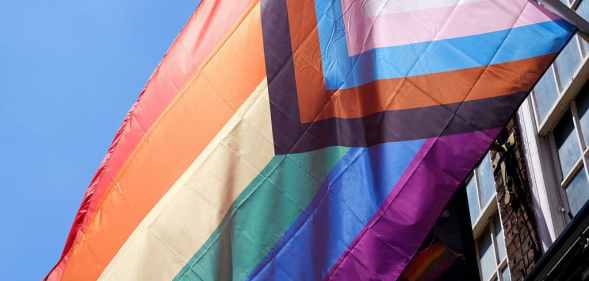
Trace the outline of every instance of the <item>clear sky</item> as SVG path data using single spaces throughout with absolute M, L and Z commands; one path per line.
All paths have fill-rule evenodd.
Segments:
M 12 281 L 27 280 L 39 280 L 47 273 L 57 260 L 83 194 L 124 116 L 176 35 L 192 13 L 199 0 L 58 0 L 3 1 L 0 10 L 0 239 L 0 279 Z

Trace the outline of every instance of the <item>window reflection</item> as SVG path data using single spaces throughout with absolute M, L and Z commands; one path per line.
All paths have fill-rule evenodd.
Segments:
M 557 58 L 555 62 L 556 67 L 559 78 L 559 84 L 561 90 L 565 89 L 570 83 L 580 65 L 581 61 L 581 57 L 578 46 L 577 41 L 573 37 L 573 40 L 570 40 L 563 50 L 561 52 Z
M 479 165 L 474 171 L 471 178 L 466 183 L 467 195 L 471 222 L 474 228 L 481 228 L 485 230 L 476 236 L 476 245 L 478 256 L 478 262 L 481 276 L 481 280 L 504 281 L 497 278 L 505 278 L 502 274 L 509 274 L 509 271 L 504 272 L 507 266 L 507 254 L 503 229 L 496 208 L 490 207 L 490 203 L 493 198 L 496 191 L 492 167 L 491 154 L 487 153 L 484 157 Z M 482 211 L 487 212 L 493 212 L 487 216 L 481 217 Z
M 511 281 L 511 276 L 510 272 L 509 267 L 506 267 L 502 272 L 501 274 L 502 278 L 503 281 Z
M 486 222 L 488 224 L 483 233 L 477 240 L 477 246 L 479 258 L 479 264 L 481 276 L 481 280 L 497 280 L 497 277 L 501 277 L 501 280 L 510 280 L 509 276 L 505 276 L 510 274 L 508 269 L 507 258 L 507 253 L 505 245 L 505 240 L 503 230 L 498 215 L 494 215 L 490 220 Z
M 554 135 L 563 178 L 567 175 L 574 166 L 581 154 L 578 141 L 574 131 L 574 126 L 572 118 L 569 111 L 558 124 L 554 131 Z
M 558 96 L 558 94 L 552 68 L 550 68 L 541 78 L 538 82 L 534 89 L 533 96 L 535 102 L 537 114 L 539 118 L 540 122 L 544 120 L 547 114 L 556 101 Z
M 577 9 L 577 13 L 583 18 L 586 20 L 589 20 L 589 1 L 581 1 Z
M 577 174 L 566 189 L 567 198 L 569 202 L 569 206 L 572 214 L 575 215 L 584 205 L 589 199 L 589 186 L 585 172 L 582 170 L 577 173 Z
M 495 273 L 496 267 L 496 262 L 493 251 L 492 246 L 492 241 L 491 236 L 487 234 L 482 237 L 478 242 L 480 267 L 481 267 L 481 272 L 482 280 L 488 280 Z
M 477 193 L 475 181 L 474 177 L 472 177 L 467 184 L 467 193 L 468 203 L 471 221 L 471 224 L 474 224 L 480 213 L 480 210 L 478 204 Z
M 505 240 L 502 227 L 499 218 L 496 217 L 494 221 L 494 232 L 497 249 L 497 254 L 499 261 L 503 260 L 506 256 L 507 255 L 506 250 Z
M 577 108 L 579 116 L 579 122 L 582 134 L 584 138 L 586 143 L 589 143 L 589 115 L 587 111 L 588 111 L 589 107 L 589 94 L 588 96 L 585 92 L 581 92 L 577 98 Z
M 477 171 L 479 180 L 479 187 L 481 202 L 482 207 L 486 206 L 489 201 L 495 193 L 496 191 L 493 175 L 492 165 L 490 157 L 490 153 L 487 153 L 483 159 Z
M 589 1 L 581 1 L 577 9 L 577 13 L 586 20 L 589 20 Z M 583 37 L 578 36 L 579 40 L 581 43 L 581 47 L 586 57 L 589 52 L 589 45 L 587 41 L 582 38 Z

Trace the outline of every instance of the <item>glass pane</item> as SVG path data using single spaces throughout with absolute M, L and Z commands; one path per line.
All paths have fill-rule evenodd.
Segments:
M 577 12 L 580 16 L 586 20 L 589 20 L 589 1 L 588 1 L 584 0 L 586 1 L 581 1 L 581 2 L 577 8 Z
M 586 1 L 581 1 L 577 9 L 577 13 L 582 17 L 587 20 L 589 20 L 589 1 L 584 0 Z M 589 44 L 581 37 L 579 37 L 583 51 L 586 57 L 589 52 Z
M 574 215 L 582 208 L 589 198 L 589 184 L 585 173 L 582 169 L 574 178 L 566 189 L 567 199 L 568 197 L 569 206 L 573 215 Z
M 481 206 L 484 207 L 488 202 L 496 191 L 493 173 L 491 160 L 490 153 L 487 153 L 481 163 L 477 169 L 477 171 L 479 178 L 479 187 L 481 202 Z
M 494 255 L 492 248 L 492 242 L 491 237 L 487 231 L 485 236 L 484 234 L 478 242 L 479 252 L 479 261 L 480 263 L 482 280 L 487 280 L 495 273 L 496 267 L 496 263 Z
M 500 262 L 504 259 L 506 258 L 506 250 L 504 234 L 502 227 L 502 226 L 498 217 L 495 217 L 494 222 L 494 232 L 497 250 L 497 256 Z
M 502 272 L 501 274 L 502 278 L 503 281 L 511 281 L 511 276 L 510 272 L 509 267 L 505 267 Z
M 577 97 L 577 108 L 580 119 L 580 125 L 582 133 L 587 144 L 588 142 L 589 144 L 589 116 L 588 112 L 589 106 L 589 95 L 587 92 L 587 88 L 585 88 Z
M 589 43 L 582 37 L 577 35 L 574 37 L 577 37 L 580 43 L 581 48 L 583 52 L 583 56 L 586 57 L 589 53 Z
M 581 61 L 581 57 L 576 40 L 570 40 L 563 50 L 561 52 L 557 58 L 555 62 L 557 73 L 559 77 L 560 87 L 561 90 L 566 88 L 570 83 L 575 73 L 578 69 L 580 65 Z
M 573 167 L 576 162 L 580 157 L 581 153 L 577 137 L 575 134 L 573 121 L 570 112 L 567 112 L 557 126 L 554 131 L 554 135 L 556 144 L 563 177 L 566 176 Z
M 467 193 L 468 203 L 471 221 L 471 224 L 474 224 L 479 215 L 480 211 L 480 209 L 478 203 L 476 186 L 475 182 L 474 177 L 470 177 L 472 178 L 468 181 L 466 188 L 467 188 Z
M 541 78 L 536 85 L 534 89 L 533 95 L 536 107 L 536 112 L 539 118 L 538 123 L 541 123 L 545 118 L 547 114 L 556 101 L 558 96 L 558 92 L 552 69 L 551 67 Z

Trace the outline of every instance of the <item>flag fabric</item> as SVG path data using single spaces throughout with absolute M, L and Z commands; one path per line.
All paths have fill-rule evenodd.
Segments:
M 571 25 L 528 0 L 203 0 L 147 84 L 124 121 L 86 193 L 60 259 L 46 280 L 343 280 L 397 280 L 415 256 L 443 209 L 514 111 L 575 31 Z M 434 247 L 429 250 L 436 257 L 451 257 L 442 247 Z
M 417 253 L 413 261 L 405 270 L 401 278 L 402 281 L 433 281 L 438 280 L 443 273 L 450 268 L 459 255 L 453 252 L 442 243 L 438 242 L 429 246 L 425 249 Z
M 478 260 L 473 241 L 473 232 L 468 210 L 468 202 L 466 196 L 466 190 L 463 189 L 456 192 L 453 198 L 443 212 L 418 251 L 411 262 L 404 270 L 399 281 L 432 281 L 479 280 Z

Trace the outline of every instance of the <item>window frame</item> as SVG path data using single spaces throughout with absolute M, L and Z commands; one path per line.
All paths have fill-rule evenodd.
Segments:
M 561 211 L 566 213 L 566 224 L 572 220 L 573 216 L 566 191 L 572 181 L 579 173 L 584 172 L 588 180 L 589 178 L 589 149 L 583 135 L 582 129 L 580 125 L 580 118 L 577 111 L 576 100 L 572 100 L 569 105 L 569 109 L 571 113 L 570 116 L 573 122 L 573 132 L 574 136 L 577 140 L 578 148 L 580 152 L 579 158 L 575 160 L 575 163 L 571 169 L 565 174 L 561 172 L 559 157 L 555 140 L 554 132 L 552 131 L 550 135 L 554 161 L 557 172 L 559 184 L 559 188 L 561 191 L 561 195 L 564 200 Z M 568 118 L 566 115 L 562 118 Z
M 503 260 L 499 260 L 498 253 L 499 250 L 495 235 L 495 223 L 500 224 L 503 230 L 503 223 L 498 207 L 496 187 L 496 183 L 493 176 L 492 180 L 495 189 L 492 195 L 484 205 L 482 205 L 480 187 L 480 163 L 471 173 L 465 184 L 474 179 L 477 202 L 476 202 L 479 208 L 479 215 L 471 224 L 475 246 L 475 250 L 477 258 L 477 265 L 479 272 L 479 278 L 483 281 L 490 281 L 494 280 L 499 281 L 503 281 L 502 271 L 509 267 L 509 256 L 506 250 L 506 254 Z M 489 279 L 483 280 L 480 256 L 479 242 L 483 235 L 491 235 L 491 244 L 495 265 L 494 272 Z M 491 161 L 491 174 L 493 175 L 493 160 L 490 154 L 489 157 L 489 161 Z M 506 245 L 505 232 L 503 231 L 503 238 Z M 486 156 L 482 158 L 484 160 Z
M 582 89 L 585 83 L 589 78 L 589 52 L 583 50 L 582 43 L 583 38 L 578 33 L 570 40 L 574 40 L 578 51 L 581 56 L 579 66 L 575 72 L 574 70 L 572 82 L 563 88 L 561 85 L 560 78 L 557 65 L 553 62 L 547 71 L 551 71 L 555 82 L 558 96 L 554 104 L 552 105 L 544 119 L 538 116 L 536 97 L 532 98 L 534 116 L 538 124 L 539 135 L 544 136 L 549 135 L 553 130 L 556 125 L 569 108 L 569 104 L 574 100 L 577 95 Z M 582 0 L 576 0 L 568 6 L 576 10 L 579 6 Z M 589 44 L 589 41 L 585 43 Z
M 475 236 L 475 249 L 477 257 L 477 264 L 479 271 L 479 277 L 481 281 L 504 281 L 503 279 L 502 272 L 507 268 L 509 268 L 509 256 L 506 250 L 506 254 L 502 261 L 500 260 L 498 254 L 499 248 L 495 235 L 495 218 L 503 229 L 503 223 L 500 217 L 499 211 L 489 220 L 484 222 L 485 228 L 479 236 Z M 482 266 L 480 260 L 480 256 L 479 241 L 485 235 L 491 235 L 491 245 L 494 259 L 495 263 L 494 273 L 487 279 L 483 279 L 482 272 Z M 504 237 L 504 241 L 506 241 L 505 236 Z
M 536 215 L 543 216 L 548 226 L 547 233 L 540 233 L 543 247 L 546 250 L 571 220 L 571 210 L 566 192 L 566 189 L 580 170 L 584 169 L 585 175 L 589 180 L 589 148 L 581 132 L 576 102 L 576 98 L 589 79 L 589 46 L 582 47 L 583 44 L 589 44 L 584 38 L 577 34 L 570 40 L 574 40 L 580 59 L 578 69 L 574 71 L 572 81 L 567 85 L 562 87 L 557 63 L 552 63 L 547 71 L 551 72 L 551 80 L 557 90 L 557 97 L 553 104 L 547 112 L 543 119 L 539 115 L 538 104 L 534 91 L 519 110 L 518 115 L 519 122 L 524 129 L 522 134 L 526 140 L 523 147 L 528 151 L 532 152 L 531 159 L 526 159 L 529 168 L 530 182 L 532 186 L 532 191 L 537 200 L 541 210 L 536 210 Z M 567 174 L 561 173 L 560 162 L 553 131 L 562 119 L 566 117 L 567 111 L 570 111 L 573 119 L 574 133 L 581 151 L 580 156 Z M 580 6 L 581 0 L 576 0 L 567 5 L 576 10 Z

